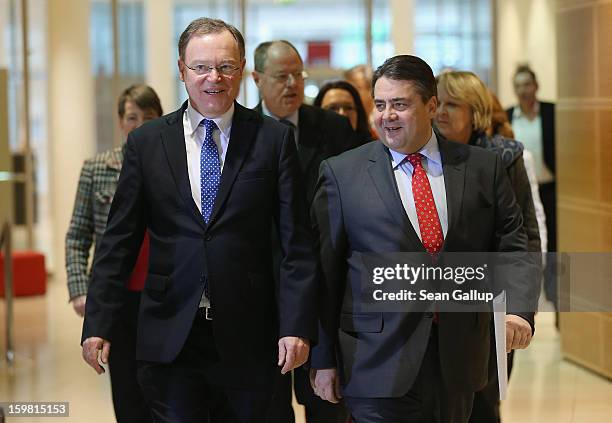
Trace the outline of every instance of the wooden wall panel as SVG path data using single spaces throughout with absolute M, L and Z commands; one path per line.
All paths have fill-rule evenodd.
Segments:
M 597 94 L 602 97 L 612 97 L 612 76 L 611 72 L 612 68 L 612 2 L 606 4 L 602 4 L 596 9 L 597 25 L 596 41 L 597 45 L 598 81 Z
M 598 137 L 600 144 L 600 163 L 601 173 L 600 182 L 601 200 L 608 204 L 612 204 L 612 109 L 604 109 L 599 112 L 599 130 Z M 608 244 L 608 249 L 612 251 L 612 238 Z M 612 71 L 607 78 L 601 78 L 612 81 Z M 611 45 L 610 56 L 612 58 L 612 47 Z M 612 29 L 612 20 L 609 25 Z M 610 67 L 612 70 L 612 61 Z
M 558 71 L 558 95 L 560 99 L 564 97 L 592 97 L 595 93 L 595 82 L 594 78 L 595 62 L 595 55 L 593 39 L 593 32 L 594 10 L 590 7 L 571 10 L 557 15 Z
M 558 173 L 557 178 L 560 193 L 565 196 L 587 200 L 596 201 L 599 197 L 597 166 L 593 166 L 598 162 L 596 140 L 596 116 L 594 111 L 575 108 L 564 109 L 560 106 L 557 111 L 557 167 L 562 171 Z
M 612 252 L 612 53 L 612 0 L 557 0 L 557 57 L 559 98 L 557 104 L 557 176 L 559 197 L 558 206 L 559 219 L 558 226 L 559 250 L 567 252 Z M 583 365 L 607 377 L 612 378 L 612 312 L 567 313 L 563 312 L 560 316 L 562 352 L 565 357 Z M 578 284 L 590 281 L 584 278 L 571 283 Z

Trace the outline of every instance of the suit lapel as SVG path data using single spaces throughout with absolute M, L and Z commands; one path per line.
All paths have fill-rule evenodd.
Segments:
M 409 242 L 419 251 L 424 251 L 424 248 L 409 219 L 402 204 L 391 165 L 388 152 L 382 143 L 378 142 L 375 146 L 369 159 L 370 163 L 368 167 L 368 171 L 373 182 L 386 208 L 406 236 Z
M 173 177 L 181 197 L 189 209 L 190 213 L 201 226 L 205 229 L 205 225 L 202 216 L 193 199 L 191 191 L 191 187 L 187 169 L 187 158 L 185 146 L 184 130 L 182 122 L 184 112 L 187 106 L 186 101 L 181 108 L 181 109 L 167 117 L 168 127 L 161 134 L 162 139 Z
M 467 149 L 464 145 L 447 141 L 437 134 L 442 162 L 446 193 L 446 198 L 448 214 L 448 225 L 447 236 L 444 243 L 444 250 L 448 244 L 448 238 L 451 238 L 455 227 L 461 213 L 465 182 L 466 163 L 465 156 Z
M 233 184 L 246 157 L 257 132 L 258 125 L 257 120 L 252 119 L 253 115 L 260 116 L 254 112 L 248 110 L 235 102 L 235 109 L 232 124 L 229 144 L 221 177 L 220 184 L 215 201 L 214 207 L 210 218 L 209 225 L 213 224 L 217 215 L 222 207 L 230 192 Z

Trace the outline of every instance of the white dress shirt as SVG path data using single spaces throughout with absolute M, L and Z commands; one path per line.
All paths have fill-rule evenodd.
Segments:
M 183 119 L 184 135 L 187 158 L 188 173 L 191 187 L 192 197 L 201 213 L 201 194 L 200 171 L 200 157 L 202 145 L 206 134 L 205 126 L 199 126 L 204 117 L 189 104 L 184 113 Z M 215 122 L 219 130 L 213 132 L 213 139 L 217 146 L 219 152 L 221 168 L 222 173 L 230 138 L 232 121 L 234 110 L 233 103 L 229 110 L 218 118 L 210 119 Z
M 184 113 L 183 118 L 184 137 L 187 159 L 187 164 L 189 180 L 193 199 L 201 213 L 200 155 L 203 142 L 206 134 L 206 130 L 204 126 L 199 124 L 204 120 L 204 116 L 194 109 L 190 103 Z M 233 103 L 229 110 L 219 117 L 210 119 L 214 121 L 218 129 L 213 132 L 213 139 L 217 146 L 219 154 L 221 169 L 222 172 L 229 144 L 234 110 Z M 210 301 L 203 293 L 199 307 L 210 307 Z
M 533 155 L 537 180 L 539 184 L 541 184 L 554 181 L 554 175 L 546 165 L 544 161 L 543 140 L 541 117 L 539 110 L 539 102 L 536 107 L 538 109 L 536 117 L 531 121 L 528 116 L 523 114 L 520 106 L 514 107 L 513 114 L 512 127 L 515 135 L 515 139 L 521 142 Z
M 431 188 L 444 237 L 445 239 L 448 229 L 448 218 L 445 187 L 442 163 L 437 139 L 433 131 L 428 143 L 417 153 L 423 154 L 422 165 L 426 172 Z M 412 178 L 414 169 L 411 163 L 405 159 L 407 155 L 390 149 L 393 171 L 403 205 L 406 213 L 416 233 L 422 241 L 418 219 L 412 188 Z
M 527 173 L 531 190 L 538 226 L 542 252 L 547 252 L 547 236 L 546 219 L 543 205 L 540 198 L 533 156 L 529 150 L 524 149 L 523 152 L 524 165 Z

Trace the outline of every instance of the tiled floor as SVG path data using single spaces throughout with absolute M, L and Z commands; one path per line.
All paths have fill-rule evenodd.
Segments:
M 16 365 L 13 369 L 8 369 L 5 362 L 0 360 L 0 401 L 68 401 L 70 405 L 70 419 L 57 418 L 13 419 L 17 423 L 36 422 L 112 422 L 114 417 L 111 404 L 109 383 L 107 376 L 98 376 L 82 362 L 79 345 L 81 322 L 67 302 L 66 289 L 62 280 L 49 283 L 46 297 L 18 298 L 15 305 Z M 568 362 L 561 360 L 558 335 L 553 325 L 553 314 L 540 312 L 537 319 L 537 335 L 529 350 L 517 352 L 515 368 L 511 381 L 508 398 L 503 405 L 504 423 L 602 423 L 612 421 L 612 383 Z M 0 350 L 4 353 L 4 301 L 0 301 Z M 303 423 L 303 413 L 298 409 L 299 423 Z

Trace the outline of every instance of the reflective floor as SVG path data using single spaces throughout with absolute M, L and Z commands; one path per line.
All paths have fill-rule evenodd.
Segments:
M 79 342 L 80 338 L 81 322 L 67 302 L 66 288 L 63 280 L 49 282 L 47 295 L 43 297 L 18 298 L 15 303 L 15 328 L 16 362 L 14 368 L 9 369 L 4 361 L 0 361 L 0 401 L 69 401 L 70 418 L 24 418 L 8 420 L 23 423 L 30 421 L 39 422 L 114 422 L 108 377 L 96 375 L 81 359 Z M 511 379 L 508 399 L 503 403 L 503 422 L 516 423 L 595 423 L 612 421 L 612 383 L 582 368 L 561 359 L 559 348 L 559 337 L 554 327 L 552 313 L 540 313 L 537 317 L 537 335 L 529 349 L 517 352 L 514 372 Z M 5 308 L 4 301 L 0 299 L 0 349 L 4 357 L 5 342 L 4 338 Z M 298 422 L 303 423 L 303 411 L 297 408 Z

